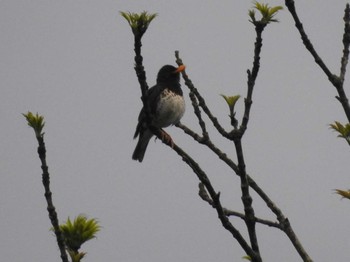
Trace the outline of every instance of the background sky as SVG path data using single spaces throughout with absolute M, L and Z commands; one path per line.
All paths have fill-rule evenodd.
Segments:
M 144 10 L 160 14 L 152 23 L 143 40 L 143 52 L 148 84 L 153 86 L 159 68 L 165 64 L 175 64 L 174 51 L 179 50 L 191 79 L 223 126 L 229 128 L 228 108 L 220 94 L 244 96 L 246 91 L 246 70 L 252 66 L 255 35 L 247 14 L 252 5 L 252 1 L 142 1 L 40 1 L 2 0 L 0 4 L 0 122 L 0 252 L 3 261 L 60 261 L 59 253 L 47 214 L 35 136 L 21 114 L 30 111 L 46 116 L 45 137 L 53 198 L 61 223 L 82 213 L 100 220 L 102 229 L 97 238 L 81 248 L 88 253 L 84 261 L 170 261 L 241 261 L 244 252 L 227 231 L 222 228 L 215 211 L 198 197 L 198 179 L 173 151 L 159 142 L 151 142 L 142 165 L 130 159 L 136 143 L 132 138 L 141 106 L 140 91 L 133 67 L 133 37 L 127 22 L 119 15 L 119 11 L 139 12 Z M 348 145 L 327 127 L 334 121 L 346 122 L 340 103 L 335 99 L 336 92 L 302 44 L 287 8 L 277 15 L 280 22 L 269 25 L 264 32 L 260 71 L 255 87 L 250 121 L 243 143 L 248 172 L 284 212 L 307 251 L 315 261 L 350 261 L 349 223 L 350 203 L 333 194 L 333 188 L 350 188 Z M 330 1 L 297 1 L 297 9 L 306 30 L 316 49 L 332 71 L 338 75 L 342 49 L 343 17 L 346 2 L 342 0 Z M 204 168 L 227 208 L 242 212 L 238 178 L 204 147 L 198 145 L 176 128 L 171 126 L 168 131 L 178 145 L 190 153 Z M 257 225 L 258 236 L 263 261 L 301 261 L 287 237 L 276 229 Z M 233 144 L 222 139 L 210 128 L 212 139 L 235 160 Z M 187 111 L 181 122 L 196 130 L 200 130 L 187 96 Z M 253 192 L 256 215 L 262 218 L 276 219 Z M 233 219 L 235 224 L 246 237 L 243 221 Z M 236 107 L 240 119 L 244 107 L 242 98 Z M 284 5 L 284 1 L 271 1 L 270 5 Z M 183 85 L 184 94 L 188 94 L 187 88 Z

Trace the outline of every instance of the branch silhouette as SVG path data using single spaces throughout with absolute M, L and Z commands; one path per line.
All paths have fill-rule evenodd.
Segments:
M 328 78 L 331 83 L 336 89 L 338 93 L 337 99 L 341 104 L 349 123 L 350 121 L 350 106 L 346 94 L 344 90 L 344 81 L 345 77 L 346 67 L 348 63 L 350 40 L 350 9 L 349 4 L 347 4 L 344 13 L 344 24 L 343 44 L 344 46 L 343 51 L 343 55 L 341 59 L 340 74 L 339 76 L 331 72 L 323 61 L 320 56 L 314 48 L 305 31 L 303 25 L 298 16 L 295 6 L 294 0 L 285 0 L 285 3 L 295 22 L 295 25 L 301 36 L 304 45 L 313 57 L 317 65 L 321 68 Z
M 50 187 L 50 175 L 48 171 L 48 166 L 46 160 L 46 149 L 44 139 L 44 132 L 42 132 L 45 124 L 44 117 L 37 114 L 35 115 L 29 111 L 27 114 L 23 114 L 27 121 L 29 126 L 33 128 L 35 133 L 36 138 L 38 142 L 38 147 L 37 151 L 41 162 L 42 176 L 42 181 L 45 191 L 45 197 L 47 204 L 47 209 L 49 216 L 50 221 L 53 227 L 53 231 L 54 231 L 59 249 L 62 262 L 68 262 L 67 254 L 65 248 L 65 243 L 64 238 L 60 229 L 59 224 L 58 217 L 55 206 L 53 204 L 52 193 Z

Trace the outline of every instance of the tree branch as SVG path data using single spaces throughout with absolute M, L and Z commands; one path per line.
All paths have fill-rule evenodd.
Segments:
M 348 63 L 349 52 L 350 40 L 350 8 L 349 4 L 347 4 L 344 13 L 344 19 L 343 17 L 344 23 L 343 45 L 344 46 L 343 51 L 343 55 L 341 59 L 340 78 L 339 76 L 340 81 L 339 81 L 338 85 L 335 86 L 338 92 L 338 96 L 336 97 L 338 100 L 342 105 L 348 120 L 350 123 L 350 107 L 348 101 L 348 99 L 344 90 L 344 82 L 346 70 L 346 67 Z
M 259 261 L 254 259 L 260 258 L 260 255 L 255 252 L 248 244 L 244 239 L 238 230 L 232 225 L 227 216 L 224 209 L 221 204 L 220 197 L 220 193 L 216 193 L 209 179 L 205 173 L 200 167 L 188 154 L 175 144 L 174 143 L 173 149 L 192 170 L 196 174 L 198 178 L 205 187 L 212 200 L 212 205 L 216 210 L 219 218 L 224 228 L 227 229 L 238 242 L 247 254 L 254 260 L 251 261 Z
M 312 44 L 304 30 L 302 23 L 300 21 L 295 8 L 294 0 L 285 0 L 285 3 L 295 22 L 295 25 L 299 32 L 304 45 L 314 58 L 316 63 L 317 63 L 327 76 L 329 80 L 333 83 L 333 82 L 337 81 L 337 77 L 331 73 L 327 66 L 325 65 L 323 61 L 315 50 Z
M 52 197 L 52 193 L 50 189 L 50 176 L 48 171 L 48 167 L 46 161 L 46 150 L 43 135 L 39 136 L 36 136 L 39 145 L 38 148 L 38 154 L 41 161 L 41 167 L 43 172 L 42 175 L 42 181 L 45 191 L 45 197 L 47 204 L 47 209 L 51 223 L 53 227 L 57 242 L 60 251 L 60 255 L 63 262 L 68 262 L 67 254 L 65 248 L 65 244 L 63 236 L 61 231 L 60 231 L 58 218 L 55 207 L 54 208 Z
M 261 198 L 267 205 L 270 209 L 276 216 L 281 226 L 281 228 L 286 234 L 290 240 L 304 262 L 312 262 L 312 260 L 309 256 L 307 252 L 305 250 L 302 245 L 291 226 L 289 220 L 284 216 L 282 212 L 268 196 L 257 184 L 255 181 L 248 176 L 249 183 L 250 187 L 254 189 L 254 190 Z
M 199 183 L 199 195 L 202 199 L 203 200 L 213 207 L 213 201 L 209 196 L 206 191 L 204 185 L 201 183 Z M 268 220 L 262 219 L 255 217 L 256 222 L 261 224 L 276 228 L 281 229 L 281 227 L 279 223 L 273 222 Z M 240 218 L 243 220 L 245 220 L 245 214 L 244 214 L 234 211 L 224 208 L 223 208 L 226 215 L 227 216 L 235 216 Z
M 247 86 L 247 94 L 245 100 L 245 109 L 242 121 L 242 123 L 239 129 L 240 135 L 242 137 L 247 127 L 249 119 L 250 110 L 252 103 L 252 96 L 255 83 L 259 71 L 260 65 L 260 56 L 262 45 L 262 33 L 266 25 L 258 23 L 256 25 L 255 23 L 256 38 L 254 52 L 254 57 L 252 70 L 247 70 L 248 77 Z
M 199 143 L 205 145 L 210 149 L 224 162 L 237 174 L 238 174 L 239 170 L 238 166 L 229 158 L 228 158 L 226 153 L 225 153 L 215 146 L 209 138 L 205 139 L 196 133 L 185 125 L 181 123 L 179 123 L 175 126 L 182 129 L 185 133 L 189 135 L 195 140 Z
M 343 55 L 341 59 L 340 77 L 340 81 L 342 82 L 342 85 L 344 82 L 346 70 L 346 67 L 348 63 L 349 54 L 350 38 L 350 8 L 349 4 L 347 4 L 344 13 L 344 19 L 343 17 L 344 23 L 344 29 L 343 40 L 342 40 L 344 48 L 343 49 Z
M 143 107 L 145 108 L 146 121 L 147 123 L 151 123 L 152 119 L 150 118 L 152 117 L 150 113 L 150 106 L 148 102 L 148 96 L 147 92 L 149 88 L 146 79 L 146 75 L 143 64 L 143 58 L 141 54 L 141 48 L 142 46 L 141 37 L 143 37 L 135 33 L 134 38 L 134 43 L 135 59 L 134 57 L 135 63 L 135 67 L 134 67 L 140 85 L 141 91 L 141 95 L 142 93 L 141 99 L 143 103 Z
M 345 68 L 347 64 L 349 45 L 349 23 L 348 19 L 350 10 L 348 6 L 346 7 L 344 16 L 345 26 L 343 41 L 344 45 L 343 56 L 341 64 L 341 70 L 340 77 L 332 73 L 325 64 L 314 48 L 306 33 L 300 20 L 297 14 L 295 7 L 294 0 L 285 0 L 285 4 L 290 12 L 295 22 L 295 25 L 299 32 L 301 36 L 304 45 L 314 58 L 315 62 L 319 65 L 330 81 L 337 90 L 338 94 L 337 99 L 342 105 L 344 111 L 349 122 L 350 122 L 350 106 L 346 95 L 343 86 L 343 80 L 345 72 Z
M 277 219 L 279 222 L 278 226 L 276 225 L 275 227 L 280 229 L 285 232 L 298 252 L 303 259 L 308 262 L 312 261 L 301 244 L 288 220 L 283 213 L 268 196 L 248 174 L 247 173 L 247 177 L 249 185 L 260 197 L 266 204 L 271 211 L 275 214 Z M 224 162 L 231 168 L 232 168 L 238 176 L 239 170 L 237 165 L 230 159 L 228 158 L 226 154 L 219 149 L 212 143 L 210 139 L 203 139 L 199 135 L 183 124 L 181 122 L 176 126 L 180 128 L 187 134 L 190 135 L 193 139 L 209 148 Z M 255 218 L 256 222 L 263 223 L 257 218 Z M 274 226 L 267 223 L 264 223 L 270 226 Z M 212 204 L 206 199 L 209 204 Z M 230 213 L 225 213 L 228 215 Z
M 185 82 L 185 84 L 193 94 L 194 94 L 198 101 L 198 104 L 203 110 L 209 118 L 213 124 L 214 126 L 221 135 L 229 139 L 229 135 L 220 124 L 217 119 L 217 118 L 213 116 L 213 115 L 207 106 L 205 101 L 198 91 L 194 86 L 185 71 L 182 71 L 182 76 Z M 179 65 L 183 65 L 182 60 L 179 56 L 179 51 L 175 51 L 176 63 Z

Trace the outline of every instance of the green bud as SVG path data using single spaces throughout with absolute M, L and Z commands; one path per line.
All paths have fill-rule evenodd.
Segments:
M 27 111 L 29 112 L 26 114 L 23 113 L 22 115 L 26 118 L 27 121 L 29 126 L 33 128 L 37 137 L 42 137 L 44 134 L 42 131 L 45 124 L 44 119 L 44 117 L 40 115 L 37 112 L 35 116 L 32 112 Z

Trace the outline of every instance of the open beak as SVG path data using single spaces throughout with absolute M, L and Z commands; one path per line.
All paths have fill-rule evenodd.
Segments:
M 185 70 L 186 66 L 185 65 L 181 65 L 173 72 L 175 73 L 179 73 Z

